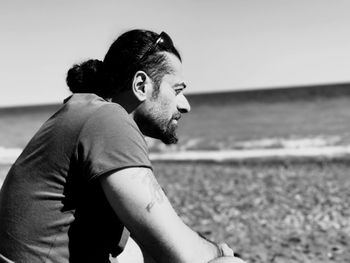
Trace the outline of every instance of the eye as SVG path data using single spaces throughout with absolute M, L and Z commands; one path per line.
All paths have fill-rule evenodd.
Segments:
M 186 84 L 182 82 L 183 83 L 180 83 L 176 84 L 172 87 L 174 91 L 176 96 L 183 92 L 186 87 Z
M 175 89 L 175 94 L 178 95 L 182 92 L 183 89 Z

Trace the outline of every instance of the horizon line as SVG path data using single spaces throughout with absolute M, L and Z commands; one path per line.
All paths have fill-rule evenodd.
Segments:
M 301 88 L 323 87 L 332 86 L 345 86 L 350 85 L 350 79 L 349 82 L 333 82 L 313 84 L 288 85 L 277 86 L 269 87 L 261 87 L 257 88 L 257 87 L 237 89 L 232 90 L 200 91 L 190 92 L 192 91 L 186 93 L 186 96 L 198 95 L 215 94 L 241 93 L 258 91 L 260 92 L 272 90 L 296 89 Z M 20 108 L 44 107 L 56 106 L 62 103 L 60 100 L 56 102 L 51 102 L 20 104 L 6 105 L 4 106 L 0 105 L 1 110 Z

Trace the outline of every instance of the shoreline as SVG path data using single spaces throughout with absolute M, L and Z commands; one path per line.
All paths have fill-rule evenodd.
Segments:
M 151 152 L 149 155 L 151 161 L 160 161 L 191 162 L 197 161 L 206 162 L 220 162 L 262 160 L 275 160 L 286 159 L 290 160 L 295 159 L 302 159 L 304 158 L 308 160 L 317 159 L 315 160 L 324 159 L 350 159 L 350 145 L 345 146 L 336 146 L 314 147 L 288 148 L 273 148 L 251 149 L 229 150 L 212 150 L 204 151 L 200 150 L 196 151 L 184 151 L 162 152 Z M 5 166 L 11 165 L 18 157 L 21 153 L 23 149 L 16 148 L 10 149 L 0 148 L 0 165 Z
M 290 148 L 260 149 L 231 150 L 211 151 L 186 151 L 172 152 L 150 153 L 150 159 L 153 161 L 179 161 L 181 162 L 192 161 L 227 162 L 232 161 L 263 160 L 286 159 L 299 159 L 303 158 L 310 159 L 339 159 L 350 158 L 350 145 L 348 146 L 338 146 L 316 147 Z

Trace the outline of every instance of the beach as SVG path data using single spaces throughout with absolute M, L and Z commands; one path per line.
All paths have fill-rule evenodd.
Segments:
M 226 241 L 243 258 L 249 262 L 316 262 L 325 263 L 331 262 L 344 263 L 350 261 L 350 253 L 348 249 L 350 245 L 350 213 L 349 196 L 350 180 L 349 176 L 350 164 L 348 160 L 317 161 L 287 160 L 274 161 L 246 161 L 219 163 L 211 162 L 155 162 L 154 167 L 156 176 L 174 207 L 186 224 L 211 239 L 217 241 Z M 1 166 L 0 173 L 3 176 L 10 166 Z
M 349 248 L 350 244 L 350 208 L 348 200 L 350 183 L 349 174 L 349 162 L 344 160 L 306 162 L 285 160 L 276 162 L 248 162 L 219 164 L 202 162 L 186 163 L 156 163 L 155 170 L 157 175 L 173 205 L 186 223 L 209 238 L 218 241 L 225 241 L 240 255 L 248 262 L 350 262 Z

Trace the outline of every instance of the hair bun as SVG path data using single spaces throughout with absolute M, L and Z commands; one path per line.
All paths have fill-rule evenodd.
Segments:
M 103 68 L 103 62 L 99 60 L 95 59 L 91 59 L 81 63 L 73 65 L 67 72 L 66 82 L 69 88 L 72 93 L 94 93 L 98 95 L 102 95 L 101 84 L 105 83 L 105 74 Z

